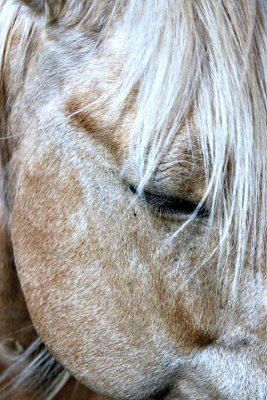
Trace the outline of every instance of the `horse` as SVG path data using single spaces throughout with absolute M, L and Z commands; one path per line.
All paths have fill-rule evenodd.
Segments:
M 102 399 L 133 400 L 156 399 L 263 400 L 267 398 L 266 238 L 267 215 L 266 174 L 266 0 L 156 0 L 89 0 L 0 0 L 0 158 L 1 162 L 0 233 L 0 336 L 1 398 L 6 399 Z

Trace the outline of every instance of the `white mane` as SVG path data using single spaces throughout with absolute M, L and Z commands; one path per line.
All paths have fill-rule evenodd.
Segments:
M 153 2 L 149 0 L 115 0 L 112 7 L 108 6 L 113 19 L 119 10 L 128 42 L 122 73 L 118 86 L 110 95 L 113 101 L 113 112 L 119 114 L 131 93 L 138 84 L 137 113 L 133 134 L 138 140 L 138 146 L 133 149 L 139 168 L 141 179 L 139 190 L 143 189 L 147 181 L 152 177 L 160 162 L 168 150 L 174 137 L 193 108 L 205 165 L 207 189 L 202 202 L 207 202 L 210 209 L 210 239 L 214 219 L 218 222 L 220 229 L 216 250 L 219 255 L 218 271 L 220 275 L 227 274 L 227 264 L 233 254 L 235 258 L 235 271 L 232 289 L 233 296 L 237 295 L 239 282 L 246 262 L 250 264 L 259 278 L 266 273 L 266 262 L 264 255 L 266 248 L 267 205 L 266 184 L 267 180 L 266 89 L 266 0 L 218 0 L 214 2 L 207 0 L 160 0 Z M 11 1 L 0 0 L 0 66 L 4 63 L 8 35 L 17 15 L 16 24 L 23 24 L 26 43 L 28 31 L 34 20 L 29 11 Z M 83 15 L 83 19 L 104 14 L 108 2 L 94 0 Z M 74 15 L 80 14 L 76 5 Z M 73 18 L 71 11 L 65 18 Z M 105 24 L 110 20 L 106 17 Z

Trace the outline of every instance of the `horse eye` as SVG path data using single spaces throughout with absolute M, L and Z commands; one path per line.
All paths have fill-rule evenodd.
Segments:
M 197 216 L 205 217 L 209 215 L 208 209 L 204 206 L 199 207 L 198 203 L 193 202 L 189 200 L 171 197 L 163 194 L 152 193 L 144 190 L 142 197 L 148 205 L 153 207 L 155 211 L 161 214 L 166 215 L 172 215 L 180 213 L 187 214 L 191 214 L 197 210 Z M 132 193 L 137 194 L 137 189 L 132 184 L 129 187 Z

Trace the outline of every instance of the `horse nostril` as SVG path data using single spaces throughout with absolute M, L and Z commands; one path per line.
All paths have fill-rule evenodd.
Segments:
M 161 390 L 153 395 L 152 400 L 162 400 L 169 395 L 170 391 L 170 388 L 168 387 L 166 388 L 165 388 Z

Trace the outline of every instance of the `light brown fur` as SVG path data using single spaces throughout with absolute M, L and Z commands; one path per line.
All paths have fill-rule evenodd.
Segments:
M 1 73 L 1 131 L 7 139 L 1 143 L 2 169 L 5 173 L 2 184 L 1 223 L 0 306 L 5 318 L 0 321 L 0 336 L 5 337 L 32 324 L 49 350 L 77 380 L 85 385 L 73 392 L 73 399 L 86 400 L 102 399 L 101 395 L 115 399 L 230 399 L 263 399 L 267 392 L 266 379 L 266 258 L 263 262 L 262 281 L 258 280 L 247 256 L 235 300 L 230 299 L 231 285 L 235 275 L 235 261 L 237 250 L 233 242 L 224 275 L 216 268 L 220 258 L 214 249 L 220 239 L 220 226 L 215 217 L 210 228 L 208 217 L 198 216 L 181 230 L 171 245 L 165 241 L 185 223 L 187 217 L 182 213 L 163 215 L 143 198 L 136 198 L 129 186 L 138 187 L 141 173 L 131 152 L 138 144 L 131 135 L 136 117 L 138 86 L 132 91 L 119 115 L 112 115 L 112 99 L 103 97 L 117 84 L 122 67 L 122 55 L 115 52 L 117 42 L 120 51 L 120 31 L 111 21 L 96 50 L 86 32 L 86 17 L 78 27 L 77 41 L 72 39 L 77 25 L 69 19 L 71 5 L 57 8 L 53 1 L 48 1 L 49 22 L 46 28 L 33 24 L 28 47 L 24 54 L 27 65 L 22 72 L 16 59 L 10 59 L 10 55 L 19 53 L 23 31 L 23 23 L 15 28 Z M 198 204 L 206 193 L 207 185 L 205 166 L 193 103 L 188 113 L 151 178 L 144 187 L 144 191 Z M 25 349 L 36 333 L 28 330 L 17 338 Z M 73 379 L 57 398 L 63 400 L 76 387 Z M 44 10 L 41 3 L 25 1 L 40 16 Z M 94 39 L 101 29 L 96 21 L 92 34 Z M 19 91 L 11 75 L 17 76 L 21 77 Z M 207 242 L 207 232 L 212 231 L 212 239 Z M 205 263 L 196 271 L 196 267 L 205 259 Z

